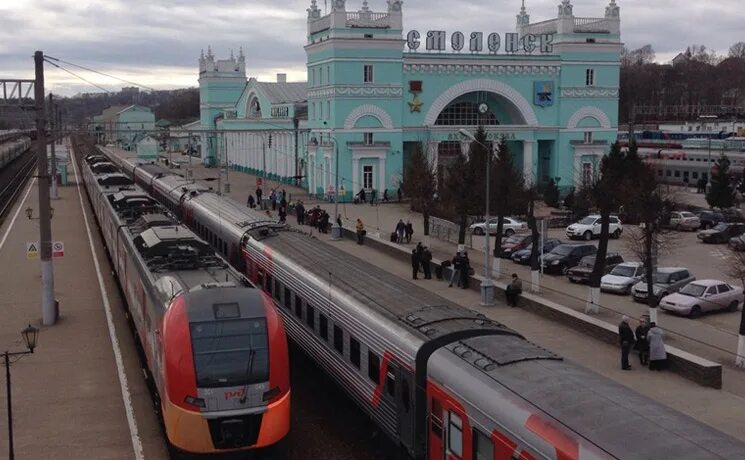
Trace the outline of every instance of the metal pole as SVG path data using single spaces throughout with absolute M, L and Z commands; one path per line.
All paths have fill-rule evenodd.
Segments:
M 4 354 L 6 375 L 7 410 L 8 426 L 8 436 L 9 460 L 14 460 L 13 429 L 12 415 L 11 382 L 9 355 L 7 350 Z
M 48 162 L 46 151 L 47 140 L 46 133 L 46 123 L 44 85 L 44 56 L 42 51 L 36 51 L 34 56 L 36 77 L 35 90 L 35 101 L 37 121 L 37 132 L 38 188 L 40 220 L 39 219 L 40 231 L 41 266 L 42 290 L 42 322 L 45 327 L 55 324 L 54 291 L 54 279 L 51 248 L 52 244 L 50 209 Z
M 49 97 L 50 132 L 52 139 L 50 147 L 51 159 L 51 172 L 52 176 L 51 181 L 51 199 L 58 199 L 57 186 L 57 166 L 55 150 L 56 134 L 55 106 L 53 102 L 53 96 L 50 92 Z
M 485 227 L 485 268 L 484 279 L 481 285 L 481 305 L 486 306 L 490 306 L 494 304 L 494 287 L 491 276 L 490 231 L 490 163 L 492 153 L 491 148 L 486 148 L 486 145 L 481 144 L 487 153 L 486 172 Z

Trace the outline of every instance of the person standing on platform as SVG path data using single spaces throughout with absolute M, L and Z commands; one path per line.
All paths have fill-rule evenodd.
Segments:
M 662 370 L 666 367 L 667 357 L 663 339 L 663 330 L 657 326 L 655 322 L 651 322 L 648 334 L 649 346 L 650 351 L 649 356 L 649 370 Z
M 407 221 L 406 225 L 405 226 L 405 234 L 406 242 L 407 244 L 411 242 L 411 239 L 414 233 L 413 226 L 410 221 Z
M 342 217 L 340 213 L 337 217 L 336 222 L 339 228 L 343 228 L 342 221 Z
M 522 282 L 516 273 L 512 273 L 512 279 L 509 285 L 506 287 L 505 294 L 508 305 L 514 308 L 517 306 L 517 297 L 521 294 L 522 290 Z
M 376 194 L 377 194 L 376 190 L 373 188 L 371 191 L 371 197 L 370 202 L 371 206 L 375 205 L 376 198 Z
M 364 228 L 364 224 L 360 218 L 358 218 L 356 222 L 356 226 L 357 242 L 358 245 L 363 245 L 364 241 L 364 237 L 366 232 Z
M 280 207 L 279 210 L 279 222 L 282 223 L 286 223 L 286 208 L 282 207 Z
M 400 186 L 397 190 L 397 194 L 398 202 L 401 202 L 402 200 L 402 192 Z
M 399 243 L 403 243 L 406 227 L 402 219 L 400 219 L 396 226 L 397 242 Z
M 384 189 L 383 196 L 382 202 L 388 202 L 389 200 L 387 189 Z
M 462 261 L 460 252 L 457 252 L 455 256 L 453 257 L 452 262 L 452 269 L 450 281 L 448 287 L 452 287 L 453 283 L 457 281 L 457 286 L 460 286 L 460 279 L 461 259 Z
M 273 188 L 270 193 L 269 199 L 270 199 L 273 211 L 276 210 L 277 198 L 277 194 L 275 190 Z
M 648 338 L 649 326 L 647 326 L 645 318 L 641 317 L 639 321 L 639 324 L 635 330 L 635 340 L 636 338 L 635 347 L 639 354 L 639 358 L 641 366 L 647 366 L 649 363 L 649 343 Z
M 249 194 L 247 202 L 247 206 L 252 209 L 255 207 L 255 202 L 253 194 Z
M 412 279 L 417 281 L 418 277 L 418 273 L 421 260 L 420 255 L 416 248 L 412 250 L 411 256 L 412 274 Z
M 362 204 L 366 203 L 366 194 L 364 188 L 362 188 L 358 194 L 359 200 Z
M 631 370 L 631 367 L 629 363 L 629 353 L 634 343 L 634 334 L 628 323 L 629 319 L 628 317 L 624 315 L 618 328 L 619 338 L 621 349 L 621 362 L 623 370 Z
M 467 289 L 469 286 L 470 268 L 470 262 L 467 251 L 464 251 L 462 257 L 461 261 L 460 280 L 462 289 Z
M 303 204 L 302 201 L 299 201 L 295 208 L 295 209 L 298 225 L 303 225 L 304 223 L 305 213 L 305 209 Z
M 259 208 L 260 209 L 264 209 L 262 199 L 263 192 L 261 188 L 262 187 L 257 187 L 256 192 L 256 201 Z
M 431 265 L 432 255 L 430 251 L 427 247 L 424 247 L 421 256 L 421 263 L 424 274 L 424 279 L 431 279 Z

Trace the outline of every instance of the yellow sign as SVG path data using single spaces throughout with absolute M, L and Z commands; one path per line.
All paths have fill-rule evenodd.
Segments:
M 40 258 L 39 257 L 39 246 L 38 242 L 27 242 L 26 245 L 26 255 L 27 259 L 31 260 Z

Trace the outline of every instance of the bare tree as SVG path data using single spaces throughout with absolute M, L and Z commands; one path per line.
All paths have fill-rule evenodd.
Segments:
M 531 278 L 531 285 L 534 292 L 540 292 L 540 267 L 539 254 L 541 250 L 541 245 L 540 234 L 537 225 L 537 221 L 535 217 L 535 204 L 539 197 L 539 193 L 535 185 L 526 186 L 524 193 L 524 198 L 527 202 L 527 220 L 528 226 L 531 232 L 531 252 L 530 256 Z
M 437 188 L 435 166 L 425 153 L 422 143 L 418 143 L 408 160 L 405 171 L 402 186 L 402 190 L 410 200 L 412 210 L 422 213 L 425 240 L 429 235 L 429 219 L 433 208 L 435 204 L 436 189 Z
M 501 266 L 501 259 L 500 255 L 502 238 L 504 233 L 504 218 L 515 212 L 523 212 L 526 208 L 524 198 L 525 182 L 521 172 L 517 169 L 507 146 L 506 140 L 502 137 L 497 147 L 497 159 L 492 162 L 491 179 L 491 201 L 497 220 L 497 228 L 493 255 L 495 256 L 495 273 L 499 278 Z
M 738 42 L 734 44 L 729 48 L 728 56 L 732 58 L 736 58 L 745 59 L 745 42 Z

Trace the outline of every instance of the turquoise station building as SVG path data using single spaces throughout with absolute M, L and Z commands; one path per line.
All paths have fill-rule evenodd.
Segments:
M 307 82 L 291 83 L 280 73 L 275 83 L 246 79 L 246 57 L 241 49 L 239 56 L 217 61 L 209 48 L 200 58 L 200 93 L 203 161 L 218 163 L 278 180 L 302 184 L 312 194 L 333 196 L 338 172 L 339 192 L 349 197 L 361 189 L 396 190 L 400 185 L 408 156 L 421 143 L 441 178 L 450 162 L 460 153 L 468 154 L 469 141 L 459 132 L 483 125 L 493 146 L 503 136 L 526 179 L 537 184 L 556 178 L 563 189 L 580 183 L 597 173 L 599 161 L 617 137 L 620 54 L 620 7 L 612 0 L 599 17 L 578 17 L 570 0 L 562 0 L 554 17 L 533 23 L 523 1 L 513 31 L 404 30 L 403 8 L 400 0 L 386 0 L 386 10 L 374 13 L 364 0 L 359 10 L 351 11 L 346 0 L 330 0 L 330 11 L 324 16 L 314 0 L 307 10 Z

